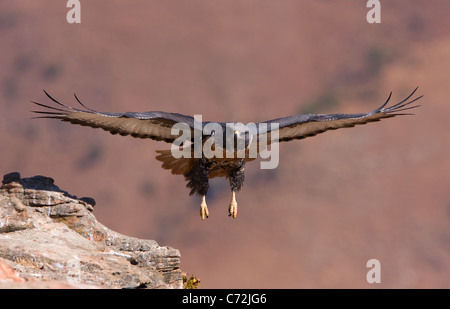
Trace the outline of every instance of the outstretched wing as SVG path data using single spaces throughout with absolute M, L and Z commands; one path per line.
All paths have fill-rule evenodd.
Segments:
M 298 115 L 271 120 L 262 123 L 273 124 L 279 124 L 278 141 L 282 142 L 297 139 L 301 139 L 331 130 L 342 128 L 351 127 L 368 123 L 378 121 L 384 118 L 388 118 L 400 115 L 411 115 L 403 111 L 419 107 L 421 105 L 411 105 L 424 96 L 422 96 L 412 99 L 418 88 L 416 88 L 409 96 L 400 102 L 391 106 L 386 107 L 392 96 L 392 91 L 384 104 L 370 113 L 348 114 L 314 114 Z M 269 128 L 268 131 L 273 130 L 273 126 L 271 124 L 272 129 Z
M 45 116 L 34 117 L 37 118 L 53 118 L 74 124 L 96 128 L 101 128 L 113 134 L 128 135 L 138 138 L 148 138 L 159 141 L 172 142 L 179 136 L 171 133 L 173 125 L 177 123 L 186 123 L 193 131 L 194 125 L 194 121 L 193 117 L 188 116 L 175 113 L 170 113 L 158 111 L 153 111 L 141 113 L 128 112 L 124 113 L 115 113 L 99 112 L 86 107 L 75 95 L 76 100 L 84 109 L 75 108 L 59 102 L 52 97 L 44 90 L 45 93 L 58 107 L 46 105 L 32 101 L 34 104 L 48 109 L 45 111 L 32 111 Z

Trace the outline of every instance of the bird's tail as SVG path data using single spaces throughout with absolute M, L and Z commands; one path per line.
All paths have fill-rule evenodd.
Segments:
M 156 156 L 156 159 L 162 162 L 162 167 L 165 169 L 171 170 L 171 173 L 175 175 L 183 175 L 187 173 L 192 167 L 193 163 L 193 158 L 186 158 L 182 157 L 177 159 L 173 157 L 171 150 L 155 150 L 159 155 Z

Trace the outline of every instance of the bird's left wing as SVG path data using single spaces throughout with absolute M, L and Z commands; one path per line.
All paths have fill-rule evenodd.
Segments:
M 172 128 L 175 124 L 180 123 L 186 124 L 186 128 L 194 129 L 194 121 L 193 117 L 188 116 L 175 113 L 170 113 L 158 111 L 153 111 L 141 113 L 128 112 L 124 113 L 115 113 L 99 112 L 92 109 L 88 108 L 75 97 L 78 102 L 84 109 L 75 108 L 59 102 L 52 97 L 44 90 L 45 93 L 54 103 L 58 104 L 58 107 L 46 105 L 32 101 L 35 104 L 48 110 L 42 111 L 32 111 L 36 113 L 43 115 L 35 118 L 53 118 L 74 124 L 96 128 L 100 128 L 110 132 L 111 134 L 130 135 L 137 138 L 149 138 L 155 140 L 168 142 L 171 143 L 181 135 L 172 135 Z
M 352 127 L 372 122 L 378 121 L 384 118 L 388 118 L 400 115 L 409 115 L 403 112 L 417 107 L 420 105 L 411 105 L 424 96 L 422 96 L 412 99 L 412 97 L 418 88 L 416 88 L 409 96 L 400 102 L 388 107 L 385 107 L 391 98 L 392 92 L 386 101 L 383 105 L 369 113 L 347 114 L 314 114 L 298 115 L 276 119 L 264 122 L 268 128 L 267 133 L 274 129 L 273 124 L 278 124 L 279 129 L 278 134 L 278 139 L 272 140 L 282 142 L 297 139 L 301 139 L 319 134 L 329 130 L 333 130 L 341 128 Z

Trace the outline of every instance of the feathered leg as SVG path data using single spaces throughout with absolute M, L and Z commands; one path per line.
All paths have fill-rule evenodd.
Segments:
M 206 195 L 208 191 L 209 187 L 209 175 L 211 162 L 207 159 L 203 158 L 197 160 L 193 165 L 193 167 L 185 175 L 184 173 L 185 178 L 188 182 L 186 186 L 191 189 L 190 195 L 196 193 L 202 196 L 202 201 L 200 207 L 200 215 L 203 221 L 204 220 L 209 217 L 209 213 L 206 202 Z
M 231 201 L 229 207 L 228 211 L 230 216 L 234 218 L 236 218 L 237 214 L 237 209 L 236 192 L 240 190 L 244 182 L 245 176 L 244 171 L 244 167 L 245 163 L 244 160 L 241 160 L 239 166 L 231 171 L 229 172 L 228 177 L 230 182 L 230 186 L 232 193 Z

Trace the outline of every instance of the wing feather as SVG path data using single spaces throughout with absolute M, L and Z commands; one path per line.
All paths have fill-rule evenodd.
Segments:
M 400 115 L 410 115 L 402 112 L 419 107 L 421 105 L 411 105 L 423 97 L 423 95 L 413 99 L 410 99 L 418 89 L 417 87 L 409 96 L 400 102 L 389 107 L 385 107 L 391 99 L 392 93 L 389 96 L 385 103 L 378 108 L 369 113 L 347 114 L 316 114 L 298 115 L 270 120 L 265 122 L 268 124 L 278 123 L 279 127 L 279 136 L 278 141 L 282 142 L 297 139 L 301 139 L 319 134 L 330 130 L 351 127 L 381 120 L 381 119 L 393 117 Z
M 87 107 L 75 96 L 76 100 L 84 109 L 75 108 L 64 104 L 54 99 L 44 90 L 45 94 L 58 106 L 51 106 L 36 102 L 33 103 L 48 110 L 32 111 L 40 115 L 34 118 L 53 118 L 79 125 L 102 129 L 108 131 L 112 134 L 129 135 L 138 138 L 148 138 L 159 141 L 172 142 L 180 136 L 171 134 L 172 126 L 177 123 L 186 123 L 191 129 L 191 136 L 194 136 L 194 118 L 186 115 L 156 111 L 140 113 L 129 112 L 125 113 L 106 113 L 96 111 Z M 419 107 L 413 104 L 424 96 L 419 96 L 411 100 L 418 88 L 416 88 L 407 98 L 391 106 L 386 107 L 392 96 L 391 92 L 384 104 L 369 113 L 347 114 L 317 114 L 297 115 L 275 119 L 260 123 L 257 125 L 266 124 L 268 129 L 259 131 L 258 135 L 268 133 L 269 145 L 271 138 L 272 124 L 278 124 L 279 128 L 277 141 L 283 142 L 313 136 L 331 130 L 365 124 L 400 115 L 410 115 L 403 112 Z
M 56 100 L 52 97 L 44 90 L 45 94 L 55 103 L 60 106 L 57 107 L 31 101 L 36 105 L 48 109 L 44 111 L 32 111 L 43 116 L 39 116 L 34 118 L 52 118 L 71 123 L 94 128 L 100 128 L 113 134 L 128 135 L 138 138 L 149 138 L 155 140 L 168 142 L 172 142 L 180 135 L 173 135 L 171 132 L 173 125 L 177 123 L 186 123 L 192 130 L 194 127 L 194 121 L 193 117 L 175 113 L 170 113 L 158 111 L 153 111 L 141 113 L 128 112 L 124 113 L 106 113 L 96 111 L 87 107 L 80 101 L 75 94 L 75 98 L 84 109 L 75 108 L 64 104 Z

